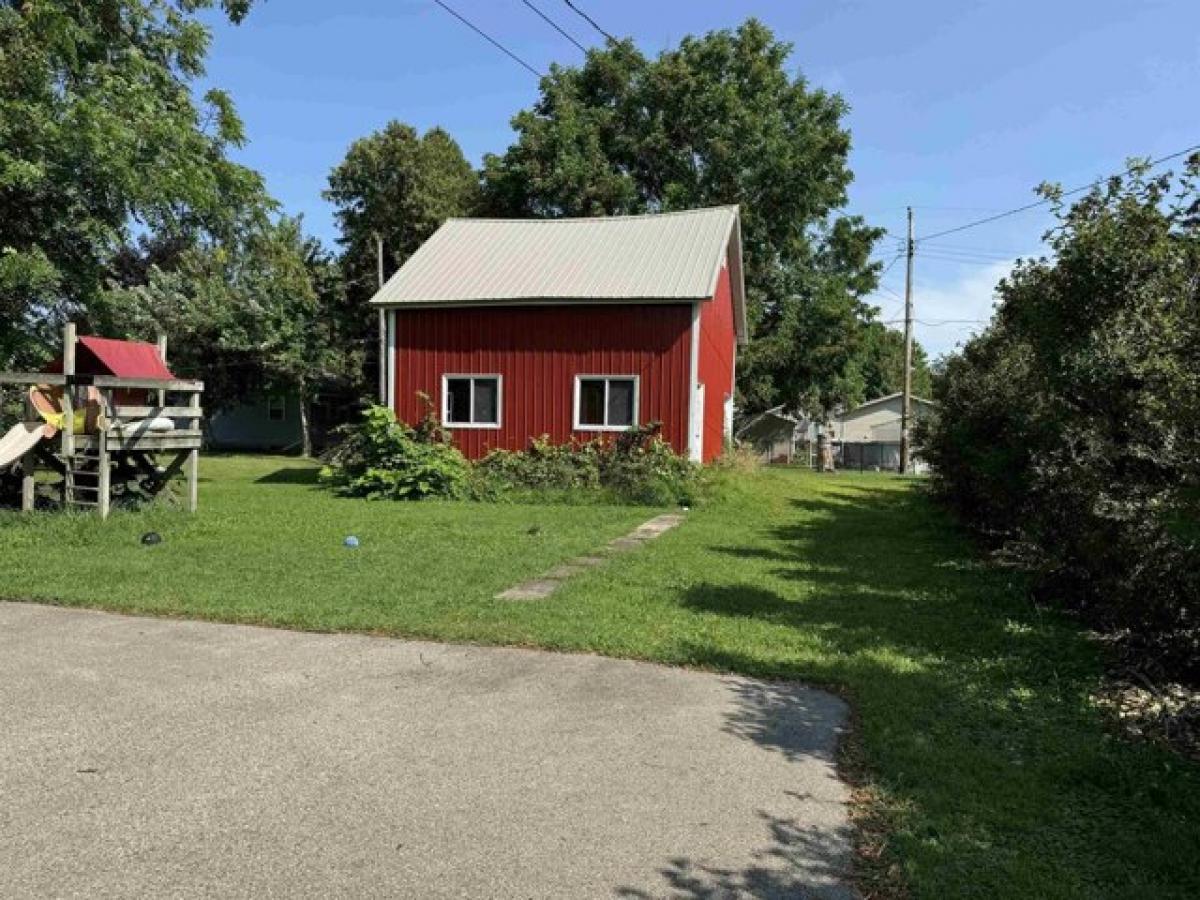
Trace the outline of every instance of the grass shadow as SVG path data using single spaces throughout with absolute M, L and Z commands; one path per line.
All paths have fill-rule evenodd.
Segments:
M 260 484 L 317 486 L 319 482 L 319 469 L 315 467 L 284 467 L 259 477 L 253 483 Z
M 1030 603 L 1020 574 L 979 564 L 969 544 L 920 490 L 843 482 L 797 492 L 781 502 L 786 513 L 764 519 L 747 540 L 733 540 L 730 528 L 714 528 L 708 550 L 729 563 L 713 565 L 706 580 L 681 587 L 673 598 L 680 607 L 730 623 L 682 639 L 687 661 L 721 670 L 828 684 L 848 692 L 860 714 L 867 763 L 874 774 L 894 832 L 881 860 L 908 868 L 914 889 L 1012 896 L 1119 896 L 1138 886 L 1159 897 L 1194 895 L 1200 872 L 1181 882 L 1174 841 L 1190 821 L 1190 846 L 1199 847 L 1200 768 L 1175 763 L 1155 749 L 1111 740 L 1089 700 L 1100 673 L 1097 650 L 1068 618 Z M 773 751 L 802 754 L 805 713 L 776 688 L 768 687 L 742 693 L 726 729 Z M 777 897 L 769 881 L 758 891 L 751 871 L 695 880 L 696 869 L 674 865 L 663 875 L 681 897 L 715 897 L 732 884 L 751 897 Z

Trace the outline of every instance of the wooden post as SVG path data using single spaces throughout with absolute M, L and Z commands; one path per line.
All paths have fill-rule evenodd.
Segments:
M 75 448 L 74 433 L 74 416 L 72 396 L 76 357 L 76 329 L 74 323 L 68 323 L 64 326 L 63 367 L 64 382 L 61 404 L 63 416 L 63 426 L 61 430 L 61 452 L 64 469 L 62 488 L 62 502 L 64 510 L 68 509 L 73 499 L 73 457 Z
M 167 335 L 160 333 L 157 337 L 157 346 L 160 359 L 165 367 L 167 363 Z M 157 391 L 157 404 L 160 408 L 166 406 L 166 391 L 161 389 Z
M 24 513 L 34 510 L 36 482 L 36 452 L 30 449 L 22 458 L 22 491 L 21 508 Z
M 97 507 L 101 520 L 106 519 L 109 513 L 110 505 L 110 486 L 111 472 L 106 429 L 100 428 L 97 435 L 98 440 L 97 455 L 98 468 L 97 487 Z
M 36 479 L 37 455 L 35 450 L 31 449 L 25 453 L 21 460 L 22 472 L 21 507 L 22 512 L 28 512 L 34 509 L 36 493 Z M 36 421 L 37 415 L 33 407 L 28 390 L 24 396 L 24 421 Z
M 74 437 L 73 392 L 72 378 L 75 374 L 76 362 L 76 328 L 74 323 L 68 323 L 64 326 L 63 373 L 67 380 L 63 388 L 62 407 L 64 418 L 62 431 L 62 451 L 65 458 L 74 454 Z
M 187 467 L 188 497 L 188 511 L 195 513 L 198 507 L 198 484 L 199 448 L 194 448 L 189 451 Z M 200 415 L 200 396 L 199 392 L 193 392 L 189 399 L 189 407 L 195 410 L 195 416 L 191 421 L 198 422 Z

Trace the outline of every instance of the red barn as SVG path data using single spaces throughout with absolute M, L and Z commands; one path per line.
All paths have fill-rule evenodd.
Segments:
M 497 448 L 520 450 L 543 433 L 556 443 L 587 439 L 656 421 L 662 423 L 662 435 L 677 452 L 706 463 L 720 455 L 731 428 L 737 344 L 746 342 L 746 323 L 738 207 L 732 206 L 653 215 L 549 220 L 450 219 L 399 269 L 370 302 L 381 310 L 381 341 L 386 362 L 381 380 L 381 399 L 402 421 L 414 422 L 425 412 L 419 393 L 432 398 L 439 417 L 466 456 L 476 459 Z

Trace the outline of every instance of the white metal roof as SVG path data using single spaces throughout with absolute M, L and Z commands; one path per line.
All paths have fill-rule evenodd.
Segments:
M 897 398 L 903 398 L 903 392 L 896 392 L 891 394 L 886 395 L 869 400 L 856 407 L 845 411 L 841 414 L 843 417 L 851 415 Z M 938 406 L 935 402 L 931 400 L 913 395 L 912 402 L 917 405 L 925 405 L 933 407 Z
M 743 434 L 765 419 L 772 418 L 797 427 L 805 425 L 804 420 L 785 413 L 785 406 L 781 404 L 761 412 L 753 416 L 742 425 L 737 432 L 739 436 Z
M 449 219 L 405 263 L 374 296 L 370 303 L 383 306 L 469 305 L 556 302 L 672 302 L 712 298 L 727 251 L 739 340 L 745 340 L 745 311 L 739 215 L 736 205 L 651 215 L 552 219 Z

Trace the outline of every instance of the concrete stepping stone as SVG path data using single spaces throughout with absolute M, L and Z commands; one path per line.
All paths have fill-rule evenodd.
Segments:
M 598 555 L 586 555 L 572 559 L 549 570 L 538 577 L 516 585 L 495 595 L 495 599 L 510 601 L 540 600 L 549 597 L 562 583 L 571 577 L 606 562 L 608 558 Z M 685 517 L 680 514 L 663 514 L 644 523 L 630 533 L 610 541 L 606 546 L 608 550 L 619 552 L 631 551 L 682 523 Z
M 542 599 L 550 595 L 561 583 L 559 579 L 543 578 L 523 582 L 495 596 L 497 599 L 512 600 L 531 600 Z

